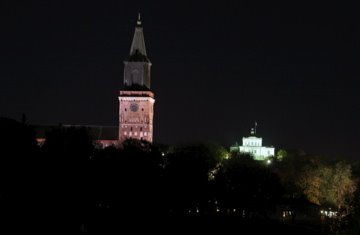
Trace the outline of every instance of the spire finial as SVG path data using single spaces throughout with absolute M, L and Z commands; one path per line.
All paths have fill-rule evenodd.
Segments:
M 139 11 L 138 16 L 137 25 L 141 25 L 141 15 Z
M 136 23 L 134 35 L 131 46 L 130 52 L 130 56 L 137 54 L 140 54 L 146 57 L 146 51 L 144 39 L 143 30 L 140 13 L 138 13 L 138 17 Z M 147 60 L 147 58 L 143 58 L 141 59 Z

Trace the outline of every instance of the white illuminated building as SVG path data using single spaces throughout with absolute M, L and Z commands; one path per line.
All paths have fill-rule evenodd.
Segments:
M 256 131 L 253 130 L 255 129 L 251 129 L 251 136 L 242 138 L 242 145 L 240 146 L 237 144 L 233 146 L 230 147 L 230 151 L 233 152 L 247 153 L 251 154 L 254 158 L 256 160 L 266 160 L 267 158 L 275 155 L 275 149 L 272 145 L 271 147 L 262 146 L 262 138 L 260 137 L 255 137 Z M 255 123 L 255 127 L 256 129 L 256 125 Z

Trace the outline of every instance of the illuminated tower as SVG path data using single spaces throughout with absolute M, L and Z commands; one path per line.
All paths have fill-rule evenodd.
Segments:
M 133 40 L 131 46 L 129 58 L 124 63 L 124 86 L 119 95 L 119 141 L 122 142 L 127 139 L 131 138 L 135 139 L 144 140 L 151 142 L 153 141 L 153 126 L 154 104 L 155 101 L 154 94 L 150 89 L 150 81 L 151 63 L 147 56 L 146 51 L 142 25 L 141 19 L 139 14 L 135 29 Z

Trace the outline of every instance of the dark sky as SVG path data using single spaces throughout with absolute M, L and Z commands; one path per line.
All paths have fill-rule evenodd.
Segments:
M 254 122 L 258 122 L 258 134 L 264 138 L 265 144 L 288 148 L 301 148 L 310 153 L 333 156 L 360 157 L 359 138 L 360 124 L 359 61 L 360 19 L 357 7 L 350 5 L 314 4 L 308 5 L 303 2 L 281 5 L 258 2 L 250 5 L 235 1 L 198 2 L 192 1 L 97 1 L 5 1 L 1 7 L 1 30 L 0 115 L 18 119 L 25 112 L 31 123 L 44 124 L 118 125 L 118 90 L 122 87 L 123 73 L 123 62 L 128 56 L 136 22 L 137 13 L 141 11 L 148 55 L 152 63 L 152 88 L 156 96 L 154 137 L 157 142 L 175 144 L 200 140 L 217 142 L 226 146 L 241 141 L 242 136 L 247 136 Z

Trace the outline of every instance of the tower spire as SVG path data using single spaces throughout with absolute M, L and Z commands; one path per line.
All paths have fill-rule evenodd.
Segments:
M 142 22 L 141 21 L 141 17 L 140 13 L 138 13 L 138 17 L 135 29 L 134 35 L 131 46 L 130 53 L 130 59 L 132 59 L 138 61 L 148 61 L 145 44 L 143 32 Z

